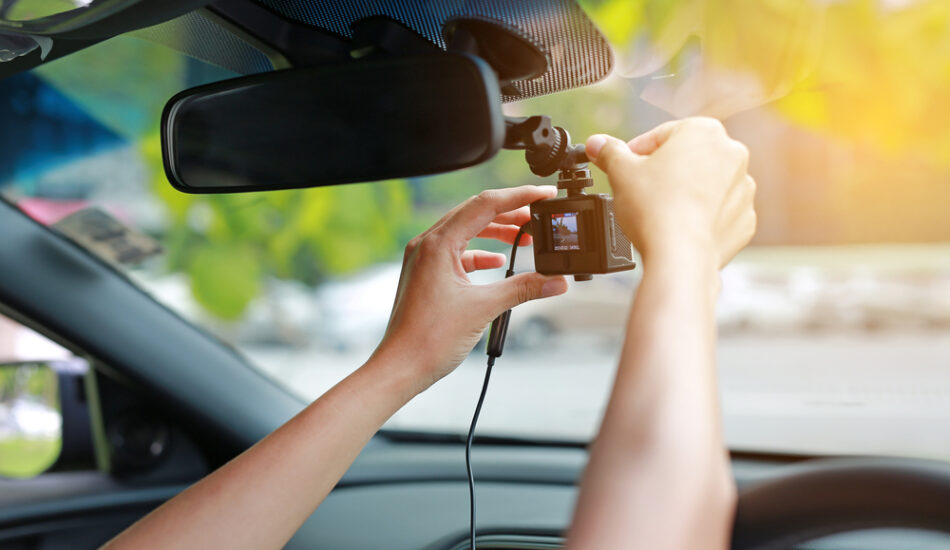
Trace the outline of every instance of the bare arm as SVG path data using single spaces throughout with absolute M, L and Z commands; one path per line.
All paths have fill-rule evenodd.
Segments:
M 601 149 L 593 138 L 587 148 L 610 177 L 621 225 L 643 255 L 643 277 L 631 313 L 613 391 L 583 479 L 568 546 L 573 549 L 632 548 L 669 549 L 727 549 L 734 510 L 735 489 L 721 435 L 715 367 L 715 303 L 719 288 L 718 270 L 750 239 L 756 224 L 751 202 L 755 184 L 746 174 L 747 151 L 727 137 L 720 124 L 706 119 L 689 119 L 660 127 L 627 144 L 609 137 Z
M 520 225 L 529 221 L 528 203 L 555 195 L 554 188 L 526 186 L 486 192 L 457 207 L 407 246 L 398 292 L 386 336 L 369 361 L 265 439 L 129 528 L 106 545 L 110 548 L 198 548 L 261 549 L 282 547 L 324 499 L 374 433 L 405 403 L 453 370 L 474 346 L 487 324 L 500 313 L 526 300 L 563 293 L 567 287 L 563 278 L 527 273 L 490 285 L 474 286 L 465 273 L 504 265 L 504 255 L 466 249 L 469 240 L 479 235 L 512 243 Z

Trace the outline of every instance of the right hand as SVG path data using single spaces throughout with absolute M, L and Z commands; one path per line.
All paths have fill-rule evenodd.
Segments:
M 420 392 L 453 370 L 468 355 L 490 322 L 504 311 L 526 301 L 561 294 L 567 290 L 567 283 L 563 276 L 547 276 L 534 272 L 523 273 L 485 285 L 473 285 L 467 275 L 471 271 L 503 267 L 507 259 L 503 254 L 467 249 L 470 240 L 476 237 L 493 238 L 512 245 L 520 227 L 530 221 L 529 205 L 535 201 L 553 198 L 557 192 L 553 186 L 528 186 L 487 190 L 457 206 L 429 229 L 411 241 L 407 246 L 393 311 L 383 340 L 376 354 L 409 357 L 416 391 Z M 531 244 L 530 235 L 520 240 L 521 245 Z
M 753 207 L 755 182 L 747 173 L 749 151 L 744 145 L 729 138 L 720 122 L 710 118 L 689 118 L 663 124 L 629 142 L 601 134 L 592 136 L 586 142 L 587 157 L 607 174 L 614 194 L 615 208 L 620 226 L 641 254 L 645 266 L 649 265 L 651 258 L 665 251 L 685 247 L 689 250 L 712 250 L 718 267 L 725 266 L 755 233 L 756 217 Z

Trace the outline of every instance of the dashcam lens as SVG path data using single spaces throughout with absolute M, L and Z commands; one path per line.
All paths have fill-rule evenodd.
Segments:
M 553 235 L 553 247 L 555 251 L 580 250 L 580 243 L 578 231 L 578 212 L 551 213 L 551 223 Z

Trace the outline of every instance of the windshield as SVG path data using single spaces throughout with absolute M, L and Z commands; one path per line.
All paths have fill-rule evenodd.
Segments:
M 630 138 L 670 118 L 701 114 L 722 118 L 729 132 L 751 149 L 751 174 L 758 180 L 758 232 L 752 245 L 724 270 L 718 312 L 718 358 L 726 439 L 733 450 L 813 454 L 885 453 L 930 457 L 950 457 L 950 442 L 940 435 L 950 416 L 950 112 L 950 5 L 945 0 L 785 1 L 609 1 L 581 3 L 616 50 L 615 72 L 596 85 L 504 105 L 507 115 L 548 114 L 578 140 L 599 132 Z M 439 176 L 305 190 L 210 196 L 182 195 L 168 184 L 162 171 L 158 125 L 163 102 L 182 89 L 237 75 L 136 37 L 119 37 L 0 83 L 0 187 L 30 215 L 47 224 L 94 205 L 158 242 L 163 251 L 128 267 L 129 276 L 162 302 L 239 348 L 255 366 L 304 399 L 312 400 L 366 360 L 386 328 L 405 244 L 460 201 L 486 188 L 548 182 L 532 175 L 520 153 L 506 150 L 484 165 Z M 625 318 L 640 275 L 636 270 L 574 283 L 565 296 L 529 303 L 514 309 L 504 356 L 498 361 L 479 426 L 479 434 L 585 443 L 595 435 L 616 365 Z M 406 406 L 386 425 L 389 429 L 461 434 L 467 430 L 485 367 L 484 346 L 480 344 L 458 370 Z M 503 278 L 503 269 L 472 274 L 476 284 Z M 519 270 L 532 269 L 530 247 L 518 254 Z M 610 192 L 603 175 L 595 171 L 595 192 Z M 477 246 L 508 254 L 507 246 L 475 241 Z

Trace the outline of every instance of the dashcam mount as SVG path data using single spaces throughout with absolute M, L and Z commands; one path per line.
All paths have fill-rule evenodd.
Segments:
M 505 117 L 506 135 L 503 148 L 513 150 L 525 150 L 525 159 L 533 173 L 544 178 L 558 171 L 571 171 L 585 169 L 589 161 L 583 144 L 573 145 L 569 134 L 564 128 L 552 126 L 550 117 L 545 115 L 527 117 Z

